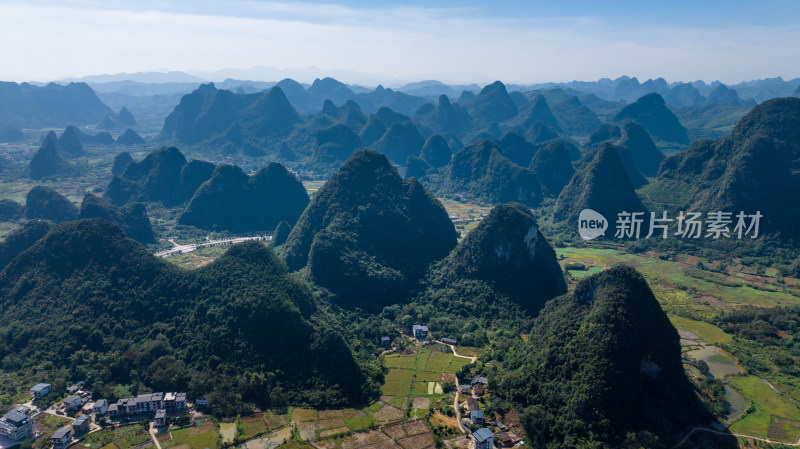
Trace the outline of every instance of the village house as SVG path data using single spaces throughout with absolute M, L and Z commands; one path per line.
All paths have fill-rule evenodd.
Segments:
M 182 414 L 188 412 L 188 406 L 186 400 L 186 393 L 181 393 L 169 392 L 167 393 L 157 392 L 155 393 L 143 394 L 133 398 L 121 399 L 115 404 L 108 405 L 108 411 L 110 419 L 119 419 L 124 417 L 143 416 L 154 416 L 158 410 L 164 409 L 167 414 Z
M 164 409 L 160 409 L 156 411 L 154 418 L 154 423 L 155 427 L 161 428 L 166 427 L 166 410 Z
M 88 432 L 90 428 L 90 421 L 88 416 L 81 416 L 75 420 L 72 424 L 72 431 L 76 437 L 80 436 Z
M 498 440 L 500 444 L 504 447 L 508 447 L 512 446 L 514 441 L 512 437 L 506 432 L 502 432 L 498 434 Z
M 196 397 L 195 405 L 198 407 L 206 407 L 210 404 L 206 396 L 205 395 L 197 398 Z
M 428 331 L 429 333 L 428 327 L 416 324 L 412 326 L 412 331 L 414 338 L 420 341 L 427 341 Z
M 108 411 L 108 401 L 104 399 L 100 399 L 94 403 L 93 411 L 96 417 L 101 417 L 105 415 Z
M 472 391 L 471 386 L 467 385 L 460 385 L 459 390 L 460 393 L 462 394 L 471 395 L 472 393 Z
M 470 411 L 479 410 L 480 408 L 477 399 L 473 397 L 469 397 L 466 402 L 468 410 Z
M 470 412 L 470 421 L 474 424 L 479 425 L 483 425 L 485 424 L 485 420 L 483 412 L 480 410 L 474 410 Z
M 65 449 L 71 444 L 72 440 L 72 426 L 67 426 L 59 429 L 54 432 L 51 437 L 52 445 L 53 449 Z
M 0 418 L 0 436 L 2 436 L 15 441 L 19 441 L 28 438 L 33 438 L 36 432 L 35 427 L 34 418 L 16 409 L 12 409 Z
M 488 385 L 488 379 L 485 377 L 477 376 L 472 379 L 471 384 L 473 390 L 475 394 L 483 394 L 485 390 L 485 386 Z
M 63 403 L 66 410 L 70 410 L 75 409 L 81 407 L 82 403 L 82 397 L 75 395 L 69 395 L 64 399 Z
M 385 350 L 391 350 L 392 346 L 391 345 L 391 340 L 389 336 L 383 336 L 380 341 L 381 347 Z
M 448 345 L 455 346 L 457 345 L 457 341 L 455 339 L 447 338 L 443 338 L 442 337 L 441 342 Z
M 472 435 L 476 442 L 475 449 L 493 449 L 493 440 L 494 436 L 490 430 L 486 428 L 482 428 L 475 431 Z
M 33 395 L 34 400 L 40 399 L 49 394 L 52 390 L 51 384 L 41 383 L 34 385 L 30 390 Z

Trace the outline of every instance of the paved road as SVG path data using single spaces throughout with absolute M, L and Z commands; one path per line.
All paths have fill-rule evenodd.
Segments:
M 173 255 L 191 252 L 200 248 L 225 245 L 230 245 L 250 240 L 258 240 L 267 241 L 272 239 L 272 237 L 267 235 L 262 235 L 258 236 L 253 236 L 224 239 L 214 240 L 193 244 L 181 245 L 175 242 L 173 238 L 168 241 L 173 244 L 173 248 L 155 253 L 153 254 L 157 257 L 165 258 Z
M 149 432 L 153 441 L 157 449 L 162 449 L 158 440 L 156 436 L 157 431 L 155 427 L 154 422 L 151 422 L 150 425 Z

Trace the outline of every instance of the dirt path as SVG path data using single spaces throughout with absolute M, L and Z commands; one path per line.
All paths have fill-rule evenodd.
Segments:
M 800 407 L 800 402 L 797 401 L 793 398 L 781 392 L 768 381 L 765 379 L 761 378 L 760 380 L 768 387 L 781 396 L 785 399 Z
M 158 449 L 162 449 L 158 440 L 156 436 L 157 430 L 156 430 L 154 422 L 151 422 L 149 432 L 154 443 L 156 448 Z
M 459 407 L 458 408 L 460 389 L 460 385 L 457 376 L 455 378 L 455 390 L 454 401 L 453 406 L 456 413 L 456 419 L 460 429 L 466 436 L 470 433 L 468 429 L 463 425 L 461 418 Z M 456 351 L 455 346 L 446 344 L 440 341 L 434 340 L 434 342 L 442 344 L 450 347 L 455 357 L 466 358 L 471 360 L 471 363 L 475 363 L 477 359 L 476 355 L 471 357 L 458 354 Z
M 676 449 L 685 443 L 691 435 L 698 431 L 703 431 L 714 434 L 724 436 L 731 436 L 751 439 L 772 444 L 779 444 L 789 446 L 800 446 L 800 437 L 793 443 L 788 443 L 747 435 L 728 432 L 724 432 L 711 429 L 704 427 L 695 427 L 680 440 L 677 444 L 672 447 L 672 449 Z

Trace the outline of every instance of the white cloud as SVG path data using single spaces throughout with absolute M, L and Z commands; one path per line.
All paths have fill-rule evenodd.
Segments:
M 508 19 L 477 16 L 471 9 L 386 8 L 361 10 L 343 6 L 253 2 L 234 2 L 230 14 L 221 14 L 211 7 L 187 13 L 148 9 L 149 3 L 138 3 L 142 10 L 104 9 L 100 3 L 92 2 L 60 6 L 0 3 L 0 59 L 3 71 L 18 80 L 45 80 L 93 74 L 143 71 L 167 68 L 174 70 L 215 70 L 230 67 L 274 66 L 286 68 L 312 66 L 375 73 L 387 73 L 399 79 L 426 79 L 442 73 L 451 74 L 451 81 L 469 82 L 477 73 L 485 80 L 500 79 L 507 82 L 564 81 L 574 79 L 592 80 L 605 76 L 634 75 L 643 78 L 662 76 L 670 80 L 718 79 L 727 82 L 775 76 L 794 77 L 800 75 L 800 30 L 796 27 L 777 28 L 745 27 L 714 29 L 665 27 L 643 29 L 586 18 L 556 19 L 528 18 Z M 464 79 L 456 79 L 458 73 L 465 73 Z

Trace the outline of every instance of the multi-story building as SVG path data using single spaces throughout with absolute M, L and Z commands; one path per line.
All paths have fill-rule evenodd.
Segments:
M 76 419 L 72 424 L 72 430 L 75 435 L 78 436 L 82 435 L 88 432 L 90 428 L 90 422 L 89 417 L 84 415 Z
M 41 383 L 34 385 L 30 390 L 33 395 L 34 400 L 40 399 L 49 394 L 52 390 L 51 384 Z
M 71 444 L 72 440 L 72 426 L 67 426 L 57 430 L 56 432 L 52 434 L 51 438 L 53 449 L 65 449 Z
M 479 429 L 471 435 L 476 441 L 475 449 L 493 449 L 493 433 L 486 427 Z
M 427 341 L 428 331 L 429 333 L 428 327 L 416 324 L 412 326 L 412 331 L 414 338 L 420 341 Z
M 35 427 L 34 418 L 15 409 L 12 409 L 0 418 L 0 435 L 15 441 L 19 441 L 28 438 L 33 438 L 36 434 Z
M 96 417 L 101 417 L 105 415 L 108 411 L 108 401 L 104 399 L 100 399 L 94 403 L 93 411 Z

